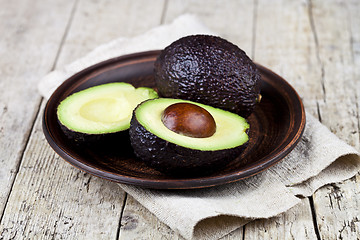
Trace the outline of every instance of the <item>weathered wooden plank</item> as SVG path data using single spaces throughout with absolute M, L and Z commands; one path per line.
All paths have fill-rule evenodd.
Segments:
M 24 154 L 23 160 L 9 199 L 0 228 L 0 239 L 93 239 L 115 239 L 124 197 L 126 195 L 115 184 L 99 179 L 74 168 L 59 157 L 55 152 L 51 151 L 43 136 L 40 116 L 36 121 L 28 146 Z
M 359 4 L 355 2 L 351 3 L 346 1 L 333 1 L 329 3 L 321 1 L 314 1 L 312 8 L 314 28 L 318 43 L 318 54 L 322 69 L 322 78 L 325 95 L 324 96 L 324 104 L 320 105 L 320 110 L 322 117 L 322 123 L 329 127 L 332 132 L 352 145 L 359 149 L 360 145 L 359 141 L 358 122 L 358 115 L 356 105 L 358 101 L 356 93 L 355 86 L 359 86 L 357 76 L 355 76 L 355 72 L 359 65 L 355 65 L 351 49 L 354 42 L 356 42 L 352 35 L 352 29 L 349 17 L 350 15 L 349 9 L 359 9 Z M 355 26 L 360 22 L 354 13 L 353 23 Z M 355 33 L 360 31 L 354 28 Z
M 358 175 L 349 180 L 339 183 L 328 185 L 318 190 L 314 195 L 314 202 L 318 226 L 321 238 L 324 239 L 358 239 L 360 230 L 360 222 L 359 199 L 358 197 L 360 193 L 360 176 Z
M 323 92 L 321 82 L 321 72 L 320 63 L 317 57 L 316 43 L 312 32 L 311 21 L 308 14 L 309 6 L 306 1 L 290 1 L 278 0 L 269 2 L 260 0 L 258 4 L 256 27 L 255 60 L 261 64 L 268 67 L 281 76 L 292 85 L 302 98 L 304 104 L 307 110 L 316 116 L 317 114 L 317 106 L 319 101 L 323 101 Z
M 185 13 L 194 14 L 209 28 L 221 36 L 237 45 L 247 53 L 251 58 L 253 49 L 252 48 L 254 22 L 254 7 L 255 9 L 254 1 L 249 0 L 231 1 L 211 0 L 213 1 L 200 0 L 202 1 L 194 0 L 189 0 L 185 1 L 179 0 L 173 0 L 168 2 L 167 10 L 164 16 L 165 22 L 170 22 L 178 16 Z
M 279 0 L 268 2 L 270 1 L 258 1 L 257 9 L 254 60 L 271 69 L 283 77 L 296 89 L 303 100 L 305 106 L 312 114 L 317 115 L 317 109 L 318 101 L 322 101 L 323 92 L 321 82 L 321 69 L 316 66 L 320 66 L 316 54 L 316 44 L 313 35 L 310 21 L 308 13 L 308 6 L 306 2 L 302 1 L 291 1 Z M 303 199 L 301 203 L 288 211 L 274 218 L 266 220 L 258 220 L 248 224 L 245 227 L 245 239 L 316 239 L 316 234 L 313 222 L 311 208 L 308 199 Z
M 5 1 L 1 0 L 0 23 L 0 32 L 1 32 L 0 43 L 0 122 L 0 220 L 15 177 L 18 170 L 19 163 L 21 158 L 34 121 L 38 110 L 41 98 L 38 94 L 36 88 L 38 79 L 51 69 L 53 64 L 73 6 L 73 1 L 37 1 L 25 0 Z M 48 13 L 52 10 L 52 14 Z
M 314 227 L 312 223 L 312 219 L 308 217 L 311 216 L 311 209 L 307 198 L 303 198 L 301 203 L 295 206 L 286 212 L 275 217 L 269 219 L 259 220 L 253 221 L 246 225 L 245 230 L 245 239 L 316 239 L 316 235 L 314 231 Z
M 82 1 L 80 0 L 78 6 L 79 11 L 75 14 L 73 22 L 63 48 L 67 51 L 62 51 L 56 66 L 65 65 L 85 55 L 90 51 L 99 45 L 106 43 L 120 37 L 132 37 L 141 34 L 155 26 L 160 24 L 162 14 L 164 6 L 164 0 L 149 1 L 143 0 L 137 1 L 129 0 L 115 1 L 111 0 L 103 1 Z
M 359 150 L 359 86 L 359 70 L 360 66 L 358 45 L 360 45 L 360 28 L 359 30 L 360 18 L 358 14 L 360 7 L 360 3 L 356 1 L 312 1 L 312 10 L 315 32 L 317 37 L 319 58 L 322 64 L 323 72 L 323 83 L 325 91 L 325 100 L 323 104 L 319 106 L 322 122 L 330 128 L 335 134 L 355 147 Z M 359 184 L 360 178 L 358 174 L 357 176 L 344 182 L 330 185 L 320 189 L 314 195 L 314 203 L 320 235 L 322 239 L 357 239 L 360 235 L 360 223 L 359 219 L 360 213 L 359 207 L 360 203 L 359 195 L 360 189 Z
M 13 237 L 20 239 L 26 238 L 35 239 L 63 238 L 70 239 L 115 239 L 118 232 L 125 193 L 116 184 L 85 174 L 71 166 L 57 156 L 45 141 L 40 126 L 42 116 L 39 112 L 36 123 L 25 152 L 3 216 L 0 228 L 0 238 L 7 239 Z M 58 65 L 63 65 L 86 53 L 91 48 L 100 43 L 108 41 L 123 34 L 135 33 L 150 26 L 159 25 L 162 9 L 153 2 L 149 5 L 147 1 L 108 1 L 79 1 L 59 58 Z M 57 17 L 60 19 L 64 19 L 64 15 Z M 160 6 L 163 6 L 163 1 L 159 1 Z M 48 27 L 58 27 L 54 25 Z

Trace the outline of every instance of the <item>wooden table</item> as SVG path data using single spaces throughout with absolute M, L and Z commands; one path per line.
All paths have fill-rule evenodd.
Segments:
M 0 0 L 0 165 L 0 239 L 182 239 L 115 184 L 92 176 L 76 169 L 61 159 L 49 146 L 44 138 L 41 127 L 42 114 L 45 102 L 37 92 L 37 82 L 54 68 L 60 67 L 84 55 L 98 45 L 119 37 L 132 37 L 161 24 L 170 22 L 183 13 L 194 13 L 210 28 L 242 48 L 257 62 L 268 67 L 289 81 L 300 94 L 307 109 L 340 138 L 360 150 L 359 138 L 360 118 L 360 1 L 356 0 L 253 0 L 210 1 L 206 0 L 142 0 L 138 1 L 124 0 L 67 0 L 48 1 L 32 0 Z M 287 212 L 271 219 L 253 221 L 222 239 L 360 239 L 360 174 L 346 181 L 325 186 Z

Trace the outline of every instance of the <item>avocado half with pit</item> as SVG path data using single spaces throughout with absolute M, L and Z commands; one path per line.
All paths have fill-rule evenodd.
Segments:
M 133 113 L 130 129 L 130 140 L 136 156 L 152 167 L 166 174 L 181 176 L 208 174 L 222 167 L 240 155 L 245 148 L 249 139 L 247 134 L 249 127 L 248 122 L 242 117 L 233 113 L 206 105 L 190 101 L 177 99 L 163 98 L 159 98 L 146 101 L 137 106 Z M 197 131 L 201 130 L 202 126 L 182 126 L 183 122 L 180 118 L 195 118 L 191 125 L 208 120 L 201 119 L 203 114 L 191 113 L 192 106 L 189 111 L 183 109 L 183 105 L 189 104 L 202 109 L 209 113 L 215 123 L 215 130 L 210 126 L 205 126 L 205 133 L 201 133 L 197 135 Z M 173 116 L 176 120 L 170 120 Z M 188 117 L 189 113 L 192 117 Z
M 176 98 L 189 100 L 209 105 L 236 113 L 246 118 L 254 111 L 256 104 L 261 100 L 260 89 L 260 83 L 261 77 L 256 65 L 252 61 L 239 47 L 224 39 L 216 36 L 204 35 L 191 35 L 179 39 L 167 46 L 160 54 L 155 62 L 154 72 L 156 83 L 160 97 Z
M 79 143 L 105 143 L 108 139 L 118 140 L 122 139 L 126 141 L 129 137 L 128 132 L 133 111 L 136 106 L 143 101 L 158 97 L 156 92 L 152 89 L 143 87 L 136 88 L 130 84 L 122 82 L 109 83 L 96 86 L 74 93 L 63 100 L 59 105 L 57 109 L 57 116 L 62 130 L 67 137 Z

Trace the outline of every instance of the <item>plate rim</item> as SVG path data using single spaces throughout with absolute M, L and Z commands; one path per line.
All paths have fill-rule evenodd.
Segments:
M 68 84 L 78 77 L 97 69 L 116 62 L 123 61 L 129 64 L 134 61 L 127 61 L 140 58 L 155 59 L 161 50 L 152 50 L 124 55 L 112 58 L 106 60 L 90 66 L 76 73 L 67 79 L 52 93 L 45 106 L 43 113 L 42 124 L 43 132 L 48 143 L 52 148 L 60 157 L 73 166 L 92 175 L 121 184 L 128 184 L 141 187 L 156 189 L 184 189 L 205 188 L 235 182 L 255 175 L 267 169 L 276 164 L 287 156 L 295 147 L 302 137 L 305 128 L 306 116 L 304 106 L 296 90 L 283 78 L 271 70 L 255 62 L 257 66 L 261 71 L 274 76 L 286 86 L 287 90 L 292 92 L 298 101 L 298 107 L 301 112 L 299 113 L 301 117 L 300 123 L 294 136 L 282 151 L 278 152 L 268 160 L 256 164 L 256 169 L 254 169 L 253 164 L 247 166 L 240 171 L 232 172 L 218 176 L 212 176 L 197 178 L 173 179 L 147 179 L 110 172 L 92 165 L 87 164 L 72 156 L 64 149 L 59 146 L 54 139 L 49 128 L 47 114 L 49 110 L 49 106 L 54 97 L 64 85 Z

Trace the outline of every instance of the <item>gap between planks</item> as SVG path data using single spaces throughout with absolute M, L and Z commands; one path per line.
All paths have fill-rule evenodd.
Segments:
M 72 24 L 73 20 L 78 4 L 79 0 L 74 0 L 74 3 L 72 8 L 71 11 L 68 22 L 67 23 L 63 36 L 62 36 L 60 44 L 57 52 L 52 66 L 50 71 L 52 71 L 55 69 L 58 62 L 59 57 L 62 50 L 67 37 Z
M 309 19 L 310 25 L 314 40 L 315 44 L 316 54 L 317 59 L 321 68 L 321 81 L 322 89 L 324 97 L 324 102 L 326 102 L 326 98 L 325 79 L 325 75 L 324 77 L 325 72 L 324 68 L 324 64 L 320 56 L 319 43 L 318 37 L 315 25 L 313 13 L 313 7 L 312 0 L 307 0 L 308 12 Z
M 3 210 L 1 213 L 0 220 L 0 224 L 1 224 L 7 207 L 9 198 L 13 189 L 14 184 L 17 178 L 19 170 L 23 160 L 24 154 L 28 146 L 29 141 L 32 134 L 33 133 L 36 120 L 41 111 L 40 110 L 42 104 L 44 100 L 42 96 L 36 106 L 36 111 L 32 118 L 31 125 L 30 129 L 25 137 L 25 142 L 23 147 L 21 150 L 21 154 L 18 162 L 15 169 L 15 173 L 11 183 L 11 185 L 7 195 Z M 75 0 L 72 8 L 71 11 L 68 22 L 63 35 L 58 49 L 52 66 L 50 69 L 50 71 L 54 70 L 63 45 L 72 22 L 74 14 L 75 13 L 78 0 Z
M 323 64 L 321 60 L 319 50 L 319 46 L 317 34 L 315 26 L 312 8 L 312 0 L 307 0 L 308 14 L 311 30 L 315 44 L 316 54 L 316 56 L 318 60 L 321 67 L 321 83 L 324 99 L 325 102 L 326 100 L 326 93 L 324 81 L 324 69 Z M 314 205 L 314 201 L 312 196 L 311 195 L 308 199 L 311 211 L 311 212 L 313 223 L 315 233 L 318 240 L 322 240 L 321 239 L 320 231 L 318 226 L 316 210 Z M 317 116 L 319 121 L 322 122 L 321 114 L 320 109 L 319 103 L 320 102 L 316 101 L 316 107 L 318 116 Z
M 40 107 L 42 103 L 42 98 L 41 98 L 36 107 L 37 107 L 37 110 L 32 119 L 31 124 L 30 130 L 26 133 L 25 142 L 24 146 L 21 150 L 21 154 L 18 162 L 16 166 L 14 176 L 12 180 L 11 185 L 9 189 L 3 209 L 3 210 L 0 217 L 0 224 L 2 223 L 3 217 L 5 213 L 10 196 L 20 168 L 24 154 L 26 150 L 32 133 L 34 128 L 37 117 L 40 112 Z
M 316 236 L 318 240 L 321 240 L 321 237 L 320 232 L 318 226 L 316 215 L 316 209 L 315 211 L 314 201 L 312 196 L 308 197 L 308 198 L 311 210 L 311 212 L 313 220 L 314 228 Z
M 311 31 L 310 36 L 314 37 L 311 39 L 315 44 L 315 52 L 317 60 L 322 69 L 321 74 L 321 85 L 324 97 L 325 99 L 325 89 L 323 68 L 323 64 L 320 58 L 320 54 L 319 49 L 316 32 L 314 21 L 312 14 L 312 5 L 311 0 L 307 0 L 305 5 L 304 10 L 307 10 L 307 14 L 305 13 L 304 15 L 309 21 Z M 254 58 L 256 53 L 256 44 L 257 38 L 256 33 L 258 26 L 258 22 L 257 15 L 260 14 L 258 9 L 259 5 L 258 0 L 254 0 L 254 4 L 253 29 L 252 54 L 252 58 Z M 316 213 L 312 197 L 311 196 L 307 198 L 310 208 L 310 212 L 311 216 L 309 216 L 313 225 L 315 235 L 318 240 L 321 240 L 318 225 L 316 219 Z M 247 234 L 246 235 L 248 225 L 243 226 L 243 240 Z M 320 122 L 321 120 L 319 105 L 318 101 L 316 101 L 317 105 L 318 115 Z
M 124 197 L 123 204 L 121 210 L 119 219 L 118 228 L 116 234 L 116 240 L 118 240 L 120 237 L 120 233 L 122 225 L 122 220 L 125 208 L 126 203 L 128 198 L 128 195 L 125 191 L 124 193 Z
M 123 204 L 121 210 L 119 219 L 118 228 L 116 234 L 116 239 L 114 240 L 120 240 L 122 225 L 122 219 L 124 214 L 126 203 L 127 205 L 128 196 L 127 192 L 124 192 L 125 195 L 124 196 Z M 168 7 L 168 0 L 164 0 L 164 3 L 161 15 L 160 21 L 160 25 L 165 23 L 165 20 Z

